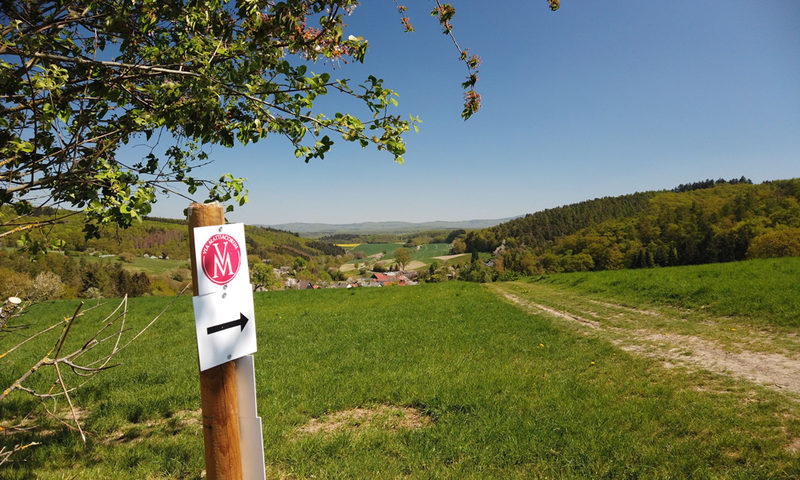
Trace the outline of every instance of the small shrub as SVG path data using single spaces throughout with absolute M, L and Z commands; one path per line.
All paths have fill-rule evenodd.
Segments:
M 155 277 L 150 283 L 150 294 L 157 296 L 171 296 L 177 293 L 170 287 L 165 279 L 160 277 Z
M 785 228 L 778 230 L 773 230 L 756 237 L 751 243 L 746 254 L 748 258 L 762 258 L 777 257 L 800 256 L 800 228 Z
M 50 271 L 43 271 L 36 276 L 32 283 L 30 296 L 32 300 L 37 301 L 56 299 L 61 297 L 64 292 L 64 285 L 58 275 Z
M 91 299 L 98 299 L 103 297 L 102 291 L 96 287 L 90 287 L 80 293 L 80 298 Z
M 27 273 L 21 272 L 16 272 L 6 268 L 0 268 L 0 293 L 3 299 L 13 296 L 24 298 L 28 298 L 31 291 L 33 282 L 31 278 Z

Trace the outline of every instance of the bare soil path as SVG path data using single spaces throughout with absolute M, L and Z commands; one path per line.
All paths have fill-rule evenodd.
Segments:
M 518 282 L 493 284 L 488 288 L 529 313 L 544 314 L 583 334 L 600 337 L 629 352 L 660 360 L 666 368 L 681 366 L 693 370 L 701 369 L 762 385 L 800 399 L 800 336 L 784 331 L 754 328 L 730 317 L 723 318 L 673 308 L 648 306 L 644 308 L 621 305 L 608 300 L 587 298 L 577 293 L 547 286 Z
M 462 257 L 470 254 L 465 253 L 463 254 L 459 254 L 447 255 L 432 257 L 435 259 L 441 260 L 441 261 L 445 262 L 451 259 Z
M 406 264 L 404 270 L 408 271 L 413 270 L 415 270 L 427 266 L 425 265 L 428 265 L 423 262 L 417 260 L 413 260 Z

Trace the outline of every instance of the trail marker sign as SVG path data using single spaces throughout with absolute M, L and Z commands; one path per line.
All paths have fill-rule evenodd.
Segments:
M 245 245 L 244 225 L 239 223 L 222 225 L 199 227 L 193 228 L 195 251 L 194 253 L 197 267 L 198 295 L 202 296 L 216 291 L 236 289 L 251 289 Z
M 245 246 L 244 224 L 233 224 L 197 227 L 193 229 L 197 278 L 198 295 L 193 298 L 200 370 L 203 371 L 257 351 L 256 342 L 253 299 Z
M 241 290 L 222 291 L 195 297 L 193 299 L 200 370 L 203 371 L 231 360 L 234 360 L 257 351 L 252 290 L 248 289 Z
M 220 285 L 226 284 L 232 280 L 238 272 L 241 263 L 242 251 L 237 240 L 230 235 L 219 233 L 211 236 L 202 247 L 200 253 L 202 270 L 206 277 L 213 283 Z

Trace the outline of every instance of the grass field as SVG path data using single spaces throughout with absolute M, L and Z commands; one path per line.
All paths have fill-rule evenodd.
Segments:
M 532 281 L 558 287 L 566 287 L 587 293 L 613 297 L 632 304 L 645 303 L 664 304 L 686 308 L 707 310 L 716 314 L 743 317 L 756 324 L 773 324 L 800 329 L 800 256 L 692 266 L 563 274 L 540 277 Z
M 125 270 L 133 272 L 144 272 L 153 275 L 159 275 L 172 270 L 190 268 L 190 261 L 187 259 L 166 259 L 154 258 L 134 257 L 132 263 L 121 261 L 118 256 L 101 257 L 92 255 L 83 255 L 76 258 L 84 259 L 88 262 L 107 262 L 109 263 L 120 262 Z
M 609 339 L 566 325 L 564 321 L 511 304 L 485 285 L 457 282 L 400 288 L 279 292 L 255 295 L 258 342 L 256 369 L 259 414 L 263 417 L 267 478 L 456 478 L 800 478 L 800 404 L 797 397 L 707 369 L 665 368 L 662 360 L 627 349 Z M 200 478 L 203 467 L 195 341 L 190 299 L 184 297 L 141 339 L 121 355 L 123 365 L 93 380 L 74 396 L 86 413 L 84 424 L 91 434 L 85 447 L 77 434 L 49 418 L 44 430 L 0 437 L 0 446 L 38 439 L 45 444 L 21 452 L 13 465 L 0 467 L 0 479 Z M 596 288 L 591 298 L 626 297 L 622 285 L 588 275 L 578 283 L 571 275 L 497 285 L 521 296 L 539 295 L 538 284 L 569 297 L 576 288 Z M 146 298 L 130 301 L 129 323 L 141 326 L 164 306 L 166 298 Z M 0 358 L 0 386 L 8 385 L 36 356 Z M 21 416 L 40 402 L 16 393 L 1 405 L 4 428 L 9 417 Z M 74 301 L 39 304 L 27 321 L 62 318 L 74 308 Z M 763 316 L 765 325 L 785 325 L 785 313 L 774 314 L 769 302 L 749 312 Z M 88 316 L 75 326 L 77 334 L 97 325 L 98 318 Z M 774 302 L 792 304 L 793 289 L 778 290 Z M 317 430 L 313 425 L 343 417 L 343 427 Z M 39 345 L 48 349 L 52 339 L 42 339 Z M 12 343 L 3 336 L 0 351 Z M 727 317 L 726 330 L 737 321 Z M 749 286 L 731 292 L 741 295 Z M 63 415 L 63 401 L 55 407 Z
M 412 260 L 416 260 L 428 264 L 435 261 L 433 257 L 448 255 L 450 251 L 450 244 L 444 243 L 438 243 L 434 244 L 428 244 L 420 245 L 418 250 L 416 247 L 410 247 L 411 256 Z
M 158 259 L 152 258 L 136 257 L 131 264 L 123 263 L 123 267 L 132 271 L 142 271 L 147 273 L 156 275 L 177 269 L 187 269 L 191 268 L 189 259 L 178 260 L 174 259 Z
M 419 248 L 415 247 L 408 247 L 412 261 L 422 262 L 423 264 L 427 265 L 435 261 L 441 263 L 441 260 L 433 259 L 435 257 L 449 254 L 451 244 L 442 243 L 419 245 Z M 368 256 L 386 252 L 386 255 L 382 258 L 381 263 L 385 264 L 389 264 L 393 262 L 395 250 L 403 246 L 402 244 L 392 244 L 385 243 L 381 244 L 361 244 L 357 247 L 351 250 L 351 252 L 361 252 Z M 349 271 L 354 269 L 345 266 L 341 271 Z M 365 260 L 358 260 L 362 264 Z M 353 265 L 351 263 L 346 265 Z
M 404 245 L 397 243 L 379 243 L 371 244 L 363 243 L 365 244 L 360 244 L 354 248 L 349 250 L 351 254 L 360 252 L 367 256 L 369 256 L 384 252 L 388 255 L 392 255 L 395 250 Z

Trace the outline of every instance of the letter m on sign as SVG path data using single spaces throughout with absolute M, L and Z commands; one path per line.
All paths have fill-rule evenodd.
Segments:
M 215 279 L 232 275 L 234 273 L 230 255 L 227 248 L 229 244 L 227 241 L 223 241 L 213 244 L 215 251 L 213 265 L 213 275 Z

